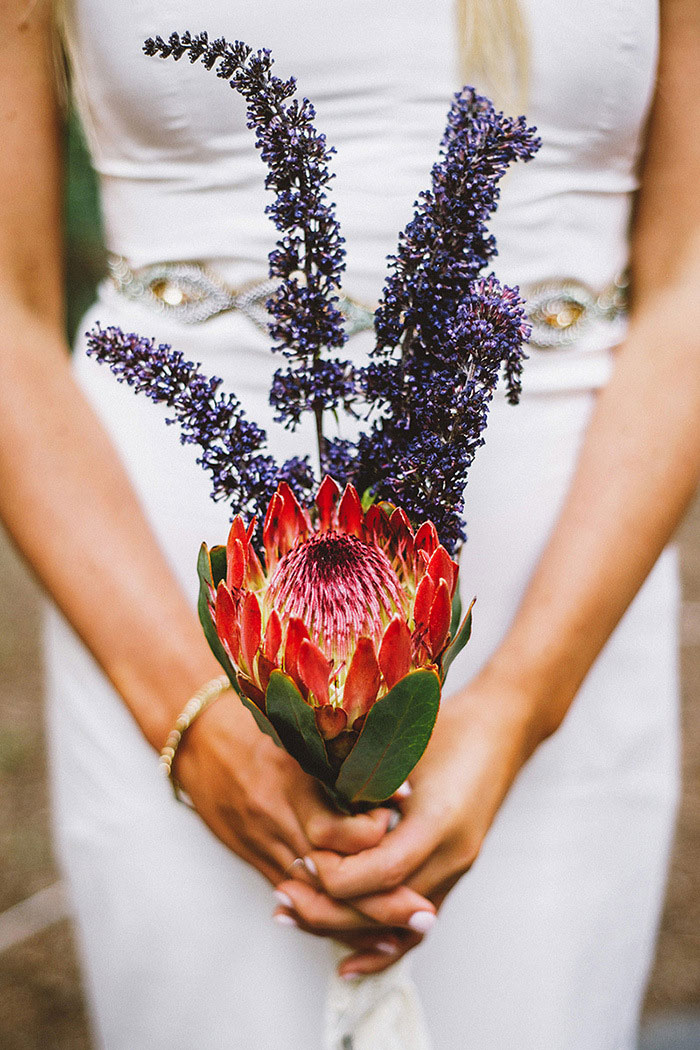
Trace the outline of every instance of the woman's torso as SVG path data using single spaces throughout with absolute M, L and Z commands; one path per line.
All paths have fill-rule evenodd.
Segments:
M 244 102 L 203 66 L 145 57 L 141 45 L 147 36 L 191 29 L 272 49 L 280 76 L 296 75 L 300 91 L 317 107 L 317 124 L 337 151 L 332 192 L 347 242 L 346 292 L 369 304 L 377 300 L 390 253 L 435 160 L 451 94 L 460 86 L 453 0 L 351 0 L 341 4 L 320 0 L 201 1 L 196 7 L 174 0 L 155 5 L 129 0 L 116 5 L 99 0 L 73 0 L 72 42 L 78 94 L 101 187 L 108 247 L 137 265 L 169 259 L 215 259 L 234 283 L 263 278 L 275 231 L 265 213 L 264 169 L 246 125 Z M 574 278 L 601 290 L 625 267 L 626 233 L 642 130 L 653 86 L 656 61 L 657 0 L 523 0 L 531 48 L 531 84 L 526 116 L 539 130 L 544 145 L 533 163 L 519 166 L 507 178 L 494 228 L 499 242 L 498 276 L 527 285 L 553 278 Z

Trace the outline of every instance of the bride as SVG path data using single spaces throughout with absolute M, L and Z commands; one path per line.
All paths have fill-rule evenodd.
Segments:
M 435 158 L 451 94 L 468 78 L 537 125 L 544 145 L 534 162 L 507 176 L 496 221 L 498 277 L 521 286 L 530 303 L 534 334 L 519 408 L 498 400 L 467 490 L 468 536 L 460 571 L 466 598 L 478 594 L 473 640 L 451 672 L 453 689 L 393 831 L 387 810 L 350 818 L 331 813 L 295 764 L 261 735 L 242 706 L 223 697 L 187 730 L 176 769 L 198 812 L 179 805 L 157 773 L 157 754 L 189 696 L 217 673 L 193 610 L 197 546 L 226 536 L 227 512 L 209 502 L 207 480 L 151 404 L 142 404 L 85 356 L 82 336 L 70 361 L 63 341 L 60 135 L 52 57 L 54 15 L 48 0 L 7 0 L 2 4 L 0 262 L 3 320 L 0 359 L 0 510 L 9 530 L 56 604 L 45 618 L 48 715 L 57 849 L 71 889 L 97 1043 L 109 1050 L 320 1049 L 332 937 L 350 946 L 340 971 L 348 979 L 385 970 L 409 952 L 431 1035 L 438 1050 L 632 1050 L 662 897 L 677 795 L 676 563 L 667 543 L 695 488 L 700 462 L 700 231 L 697 76 L 700 59 L 700 12 L 694 1 L 614 0 L 354 0 L 342 4 L 311 0 L 143 4 L 72 0 L 61 11 L 74 91 L 99 177 L 112 271 L 80 329 L 99 321 L 166 340 L 224 380 L 286 456 L 312 448 L 312 435 L 276 430 L 266 398 L 274 363 L 266 336 L 243 309 L 186 324 L 174 263 L 191 262 L 237 290 L 263 283 L 274 232 L 264 214 L 263 174 L 240 101 L 201 66 L 160 62 L 141 53 L 145 37 L 188 28 L 272 48 L 280 75 L 294 74 L 317 108 L 317 124 L 336 148 L 334 193 L 349 252 L 344 291 L 370 308 L 380 293 L 386 262 Z M 147 288 L 148 268 L 157 264 L 174 294 L 164 301 Z M 367 330 L 350 337 L 350 351 L 361 358 L 372 344 Z M 622 274 L 631 277 L 630 311 L 625 311 Z

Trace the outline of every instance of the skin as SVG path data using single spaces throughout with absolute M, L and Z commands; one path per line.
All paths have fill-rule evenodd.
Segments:
M 318 887 L 364 911 L 363 895 L 378 895 L 404 883 L 424 894 L 437 906 L 474 861 L 499 806 L 528 756 L 559 727 L 585 676 L 677 526 L 697 486 L 700 470 L 700 209 L 697 188 L 700 182 L 700 8 L 695 0 L 666 0 L 662 4 L 660 68 L 631 243 L 634 300 L 629 335 L 617 352 L 613 377 L 599 396 L 564 507 L 507 636 L 482 673 L 450 703 L 443 705 L 430 746 L 411 778 L 413 793 L 404 805 L 404 820 L 376 847 L 345 858 L 330 849 L 311 853 Z M 346 976 L 383 970 L 417 942 L 399 933 L 394 956 L 364 948 L 345 959 L 340 969 Z M 302 912 L 302 892 L 288 880 L 280 887 Z M 350 912 L 337 913 L 346 926 Z
M 614 376 L 598 401 L 568 500 L 507 638 L 482 674 L 441 713 L 430 747 L 412 777 L 413 794 L 401 802 L 405 819 L 387 835 L 388 810 L 357 818 L 338 817 L 322 804 L 311 781 L 261 734 L 238 702 L 218 701 L 189 730 L 177 761 L 177 774 L 212 831 L 286 895 L 277 912 L 316 934 L 337 936 L 356 949 L 340 969 L 346 974 L 380 971 L 422 939 L 408 924 L 417 912 L 433 916 L 449 889 L 468 870 L 507 791 L 530 753 L 558 727 L 586 673 L 676 526 L 696 484 L 700 463 L 697 421 L 700 408 L 700 312 L 696 291 L 700 277 L 700 219 L 695 191 L 699 174 L 696 86 L 700 52 L 700 15 L 694 0 L 664 0 L 661 82 L 652 123 L 632 247 L 635 301 L 630 335 L 618 353 Z M 116 687 L 153 747 L 159 748 L 189 695 L 219 670 L 202 639 L 201 630 L 161 553 L 109 440 L 72 379 L 62 335 L 59 150 L 45 4 L 26 12 L 25 0 L 0 0 L 0 27 L 8 44 L 0 74 L 0 114 L 4 148 L 0 153 L 0 299 L 4 311 L 0 355 L 0 450 L 0 487 L 0 513 L 19 548 Z M 313 875 L 292 864 L 300 856 L 311 857 Z M 537 628 L 544 616 L 551 627 L 545 646 Z M 557 583 L 565 575 L 569 583 L 564 595 Z

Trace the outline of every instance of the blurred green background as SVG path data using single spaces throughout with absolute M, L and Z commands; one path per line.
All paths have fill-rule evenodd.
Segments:
M 71 114 L 67 125 L 65 137 L 65 167 L 67 172 L 65 206 L 67 313 L 68 339 L 71 344 L 81 318 L 92 301 L 95 286 L 104 273 L 105 261 L 97 182 L 89 161 L 89 157 L 80 125 L 75 115 Z
M 0 1050 L 96 1050 L 90 1038 L 70 919 L 51 849 L 42 720 L 42 678 L 40 652 L 41 599 L 37 588 L 4 536 L 0 533 L 0 858 Z M 700 504 L 697 500 L 679 533 L 684 586 L 682 668 L 684 689 L 684 793 L 672 872 L 654 972 L 647 999 L 646 1022 L 639 1050 L 700 1050 L 700 869 Z M 71 339 L 104 271 L 104 252 L 96 186 L 77 122 L 71 118 L 66 133 L 67 325 Z

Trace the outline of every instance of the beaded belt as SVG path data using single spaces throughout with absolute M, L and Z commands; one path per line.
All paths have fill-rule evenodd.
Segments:
M 248 317 L 266 335 L 270 318 L 266 304 L 280 283 L 276 280 L 262 280 L 233 290 L 201 264 L 180 262 L 159 263 L 133 269 L 122 256 L 110 255 L 108 259 L 109 277 L 115 288 L 128 299 L 150 306 L 186 324 L 199 323 L 224 312 L 238 310 Z M 546 282 L 521 289 L 526 299 L 532 333 L 529 343 L 539 349 L 555 349 L 571 344 L 595 321 L 611 321 L 625 314 L 627 303 L 627 282 L 623 275 L 598 294 L 579 281 L 567 280 Z M 374 310 L 341 293 L 337 304 L 346 319 L 346 331 L 349 335 L 373 328 Z

